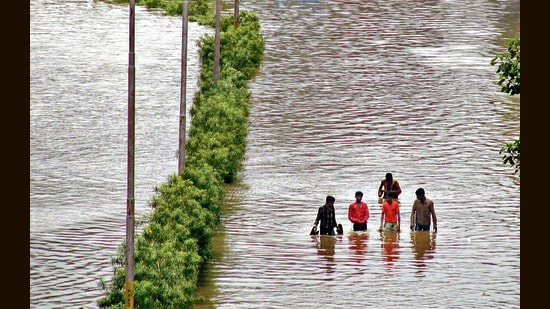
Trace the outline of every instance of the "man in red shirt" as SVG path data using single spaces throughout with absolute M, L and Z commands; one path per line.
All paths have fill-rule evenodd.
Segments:
M 362 231 L 367 230 L 367 221 L 369 218 L 369 212 L 367 204 L 364 202 L 362 202 L 363 193 L 360 191 L 356 191 L 355 196 L 356 201 L 350 204 L 348 211 L 348 218 L 353 224 L 353 231 Z
M 386 201 L 383 203 L 382 208 L 379 231 L 381 232 L 384 227 L 384 231 L 400 231 L 400 220 L 401 222 L 400 216 L 399 203 L 393 200 L 396 196 L 394 192 L 387 193 Z

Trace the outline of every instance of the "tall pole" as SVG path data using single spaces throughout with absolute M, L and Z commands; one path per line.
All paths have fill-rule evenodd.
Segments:
M 129 21 L 129 54 L 128 77 L 128 160 L 127 183 L 127 200 L 126 223 L 126 246 L 125 250 L 126 264 L 125 301 L 125 308 L 130 309 L 134 309 L 134 207 L 135 203 L 134 194 L 134 166 L 135 144 L 135 66 L 134 41 L 135 32 L 134 28 L 135 20 L 135 0 L 130 0 Z
M 216 9 L 215 24 L 216 28 L 215 35 L 214 57 L 213 70 L 213 82 L 216 83 L 218 79 L 219 75 L 220 57 L 220 9 L 221 3 L 220 5 L 221 0 L 216 0 L 216 6 L 215 11 Z
M 186 139 L 186 84 L 187 62 L 187 48 L 188 26 L 188 5 L 187 0 L 183 0 L 182 4 L 183 8 L 182 25 L 182 48 L 181 71 L 180 105 L 179 137 L 179 145 L 178 168 L 178 175 L 181 176 L 183 172 L 183 170 L 185 163 L 185 157 L 186 147 L 185 143 Z
M 239 25 L 239 0 L 234 0 L 234 29 L 237 29 Z

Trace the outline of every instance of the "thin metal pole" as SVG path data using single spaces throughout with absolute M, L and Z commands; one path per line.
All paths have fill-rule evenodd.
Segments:
M 185 165 L 186 141 L 186 84 L 187 62 L 187 51 L 188 29 L 188 5 L 187 0 L 183 0 L 182 4 L 183 8 L 182 25 L 182 48 L 181 71 L 180 107 L 179 136 L 179 145 L 178 168 L 178 175 L 181 176 Z
M 239 0 L 234 0 L 234 29 L 237 29 L 239 25 Z
M 216 9 L 215 24 L 216 28 L 215 35 L 215 44 L 213 70 L 213 82 L 216 83 L 218 79 L 219 75 L 220 57 L 220 9 L 221 3 L 220 5 L 221 0 L 216 0 L 216 6 L 215 11 Z
M 126 223 L 126 246 L 125 250 L 126 264 L 125 302 L 125 308 L 134 309 L 134 208 L 135 204 L 134 193 L 134 172 L 135 138 L 135 64 L 134 41 L 135 31 L 134 27 L 135 21 L 135 0 L 130 0 L 129 19 L 129 54 L 128 77 L 128 160 L 127 183 L 127 200 Z

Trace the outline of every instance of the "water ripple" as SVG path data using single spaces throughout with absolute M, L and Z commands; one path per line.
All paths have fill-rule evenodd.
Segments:
M 501 52 L 503 39 L 519 24 L 519 1 L 369 1 L 277 0 L 241 4 L 259 15 L 267 44 L 261 72 L 251 85 L 253 96 L 246 161 L 237 184 L 231 186 L 222 224 L 212 246 L 216 257 L 207 268 L 206 284 L 201 290 L 217 308 L 278 308 L 319 306 L 319 300 L 329 299 L 333 307 L 351 308 L 353 303 L 386 308 L 431 307 L 519 308 L 519 181 L 501 161 L 499 147 L 519 134 L 519 100 L 499 93 L 489 58 Z M 31 2 L 31 116 L 30 247 L 31 308 L 92 307 L 101 295 L 98 279 L 111 277 L 111 259 L 124 238 L 126 193 L 127 7 L 83 0 L 39 0 Z M 137 8 L 136 68 L 137 72 L 136 213 L 146 214 L 153 187 L 175 171 L 179 104 L 181 20 Z M 391 170 L 404 190 L 400 197 L 404 231 L 396 235 L 377 233 L 380 215 L 376 192 L 380 179 Z M 436 206 L 440 229 L 437 235 L 408 232 L 410 210 L 416 187 L 424 187 Z M 336 196 L 336 220 L 344 225 L 344 236 L 308 236 L 318 208 L 328 194 Z M 367 233 L 352 232 L 346 212 L 356 190 L 362 190 L 371 214 Z M 188 103 L 194 92 L 199 63 L 193 42 L 189 51 Z M 189 33 L 193 41 L 208 31 L 192 23 Z

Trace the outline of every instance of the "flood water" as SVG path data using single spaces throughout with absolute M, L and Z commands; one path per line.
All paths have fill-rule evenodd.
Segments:
M 30 4 L 30 262 L 30 308 L 97 308 L 96 300 L 104 294 L 98 286 L 100 276 L 109 279 L 112 273 L 111 258 L 125 239 L 127 152 L 129 11 L 128 7 L 87 0 L 33 0 Z M 136 112 L 135 191 L 136 220 L 149 211 L 148 202 L 152 196 L 153 187 L 167 180 L 167 176 L 177 172 L 177 162 L 181 66 L 181 18 L 164 16 L 137 6 L 135 17 Z M 196 24 L 189 24 L 187 102 L 191 102 L 196 89 L 199 64 L 196 43 L 199 37 L 212 31 Z
M 519 1 L 294 1 L 241 1 L 241 8 L 258 14 L 267 46 L 261 72 L 250 85 L 253 93 L 246 160 L 238 182 L 229 189 L 230 204 L 223 212 L 223 223 L 214 241 L 214 255 L 199 289 L 209 300 L 196 307 L 243 308 L 369 307 L 374 308 L 520 308 L 520 180 L 511 167 L 502 164 L 498 149 L 520 134 L 520 99 L 498 92 L 496 68 L 488 64 L 494 55 L 505 51 L 504 39 L 519 35 Z M 30 7 L 31 79 L 30 286 L 32 308 L 96 308 L 95 300 L 103 295 L 97 284 L 100 276 L 110 277 L 110 260 L 125 234 L 128 7 L 83 0 L 33 0 Z M 181 20 L 136 8 L 136 214 L 146 214 L 153 187 L 177 170 Z M 391 172 L 404 190 L 400 197 L 403 226 L 401 233 L 377 233 L 380 216 L 376 190 L 386 172 Z M 438 233 L 410 233 L 407 227 L 416 188 L 423 187 L 434 202 L 438 218 Z M 336 196 L 336 220 L 344 226 L 344 236 L 308 236 L 318 207 L 323 205 L 326 195 Z M 371 214 L 367 232 L 354 233 L 347 218 L 347 208 L 357 190 L 362 190 Z M 189 44 L 188 103 L 195 90 L 198 62 L 193 42 Z M 193 41 L 210 30 L 191 24 L 189 34 Z

